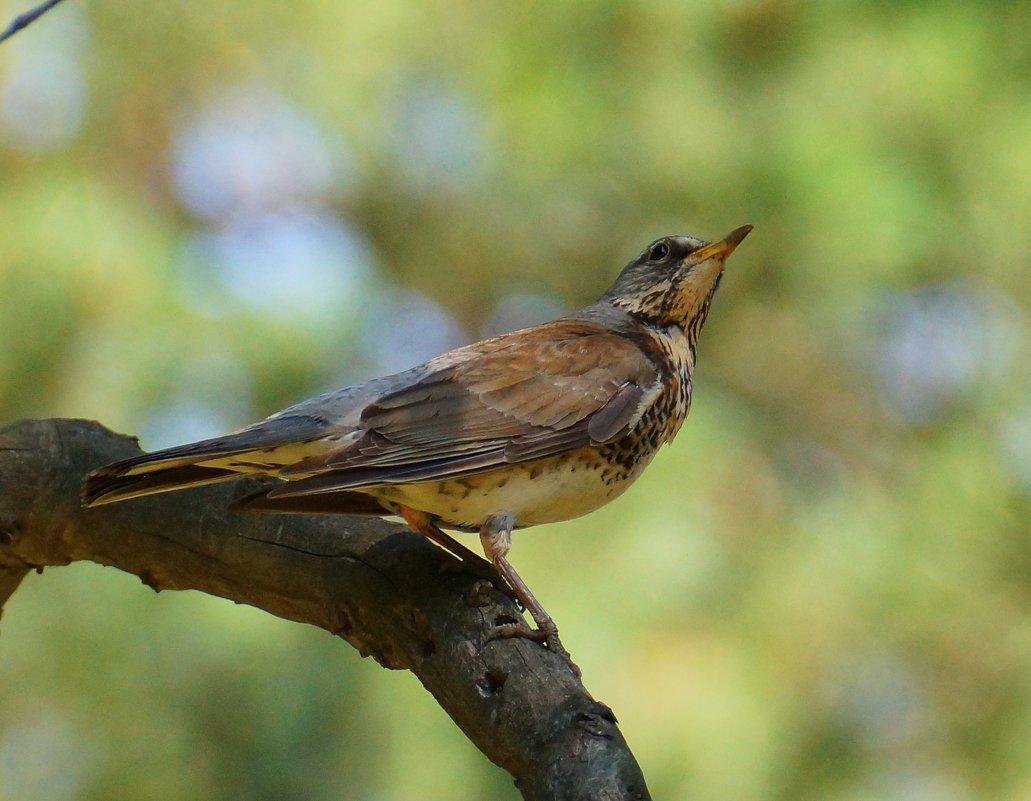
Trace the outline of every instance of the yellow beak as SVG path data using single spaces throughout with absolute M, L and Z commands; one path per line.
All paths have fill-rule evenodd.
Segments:
M 744 225 L 731 232 L 721 240 L 702 247 L 689 256 L 694 263 L 699 263 L 714 258 L 726 259 L 744 239 L 752 229 L 753 225 Z

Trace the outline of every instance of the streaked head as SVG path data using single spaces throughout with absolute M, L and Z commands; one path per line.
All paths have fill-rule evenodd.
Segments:
M 721 240 L 712 243 L 690 236 L 667 236 L 653 242 L 625 267 L 603 298 L 647 323 L 663 327 L 677 325 L 686 331 L 691 330 L 697 335 L 720 280 L 726 260 L 752 229 L 750 224 L 734 230 Z

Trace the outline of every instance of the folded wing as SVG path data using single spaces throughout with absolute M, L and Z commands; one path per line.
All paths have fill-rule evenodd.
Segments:
M 472 355 L 467 351 L 453 363 L 442 364 L 367 405 L 361 415 L 361 435 L 337 450 L 309 458 L 281 471 L 280 476 L 294 479 L 269 491 L 268 498 L 285 498 L 404 482 L 443 480 L 485 471 L 502 465 L 545 457 L 573 448 L 612 441 L 629 431 L 662 390 L 656 366 L 630 340 L 613 334 L 591 321 L 561 320 L 535 329 L 536 337 L 508 336 L 481 343 Z

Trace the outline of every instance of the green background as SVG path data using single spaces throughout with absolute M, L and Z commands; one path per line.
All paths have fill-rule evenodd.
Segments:
M 512 558 L 558 622 L 593 694 L 613 707 L 657 799 L 953 801 L 1031 798 L 1031 278 L 1031 10 L 1020 2 L 445 2 L 318 0 L 68 1 L 0 48 L 0 417 L 93 417 L 153 448 L 231 430 L 314 392 L 410 365 L 452 345 L 563 313 L 596 298 L 623 264 L 651 239 L 674 232 L 715 238 L 746 222 L 756 229 L 733 257 L 701 340 L 692 418 L 626 497 L 585 519 L 519 533 Z M 384 671 L 327 634 L 198 594 L 152 593 L 132 577 L 87 564 L 31 575 L 5 608 L 0 639 L 0 800 L 79 799 L 517 799 L 507 775 L 484 760 L 410 675 Z M 3 21 L 27 7 L 0 3 Z

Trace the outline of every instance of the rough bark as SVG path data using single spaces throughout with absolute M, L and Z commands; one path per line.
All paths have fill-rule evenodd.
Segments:
M 642 775 L 608 708 L 593 699 L 561 660 L 531 641 L 489 639 L 493 623 L 519 614 L 513 602 L 485 581 L 458 568 L 456 560 L 401 526 L 374 519 L 315 516 L 239 515 L 226 510 L 230 500 L 257 485 L 245 482 L 165 494 L 84 511 L 78 504 L 79 482 L 89 469 L 137 453 L 135 441 L 86 420 L 19 421 L 0 430 L 0 606 L 29 571 L 85 559 L 133 573 L 154 590 L 195 589 L 257 607 L 283 618 L 325 628 L 388 668 L 411 670 L 462 730 L 490 759 L 512 775 L 525 800 L 649 799 Z

